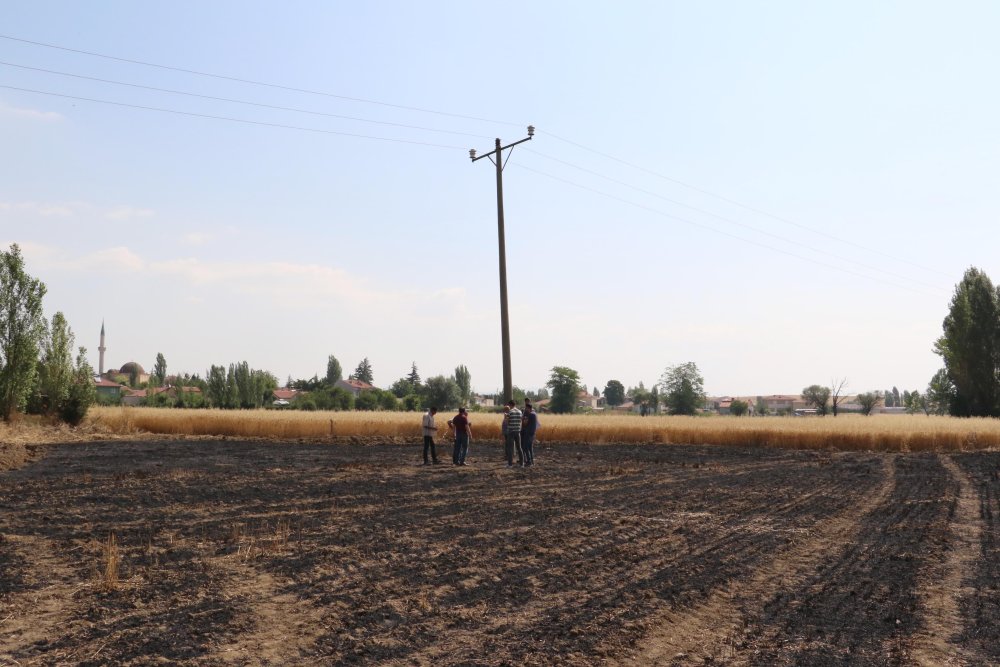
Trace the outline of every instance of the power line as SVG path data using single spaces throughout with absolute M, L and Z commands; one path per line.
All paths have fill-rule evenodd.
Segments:
M 671 214 L 649 206 L 623 198 L 538 170 L 517 163 L 516 167 L 604 197 L 622 203 L 693 226 L 708 230 L 719 234 L 775 252 L 837 271 L 923 295 L 927 294 L 922 290 L 858 272 L 839 266 L 811 258 L 789 251 L 778 248 L 707 225 Z
M 917 284 L 936 290 L 941 288 L 937 285 L 925 282 L 869 264 L 823 250 L 781 235 L 757 228 L 752 225 L 693 206 L 626 182 L 529 148 L 524 148 L 525 151 L 608 181 L 687 209 L 724 221 L 793 245 L 801 247 L 813 252 L 826 254 L 839 260 L 850 263 L 863 268 Z
M 484 135 L 405 124 L 330 113 L 229 98 L 194 93 L 145 85 L 100 78 L 23 65 L 0 61 L 0 65 L 92 81 L 197 98 L 253 106 L 276 110 L 287 111 L 389 126 L 485 139 L 489 138 Z
M 200 76 L 252 85 L 267 87 L 289 91 L 393 108 L 488 123 L 523 127 L 524 123 L 516 123 L 430 109 L 419 107 L 403 105 L 356 97 L 253 80 L 148 62 L 62 46 L 0 34 L 0 38 L 32 45 L 111 60 Z
M 116 61 L 223 80 L 345 100 L 405 110 L 502 125 L 523 126 L 523 124 L 505 121 L 367 99 L 308 89 L 223 75 L 116 56 L 0 34 L 0 38 L 32 45 Z M 945 276 L 949 274 L 894 255 L 877 250 L 813 227 L 805 225 L 728 197 L 665 175 L 642 166 L 552 133 L 539 130 L 552 138 L 612 161 L 743 209 L 830 239 L 834 241 L 939 275 Z M 298 128 L 276 124 L 259 123 L 237 119 L 219 118 L 225 120 L 320 132 L 309 128 Z M 328 131 L 332 134 L 410 143 L 421 143 L 411 142 Z M 413 126 L 401 125 L 399 126 L 432 131 L 441 131 Z M 280 107 L 272 108 L 313 113 L 306 111 Z M 223 101 L 242 102 L 223 98 L 215 98 Z M 174 113 L 186 113 L 160 109 L 153 109 Z M 360 119 L 351 119 L 366 122 L 377 122 Z M 880 269 L 876 269 L 891 275 L 897 275 Z M 166 91 L 181 94 L 188 94 L 178 91 Z M 864 265 L 853 260 L 846 260 L 860 265 Z M 433 146 L 440 146 L 436 144 L 425 144 Z
M 860 244 L 768 212 L 716 193 L 695 186 L 617 157 L 545 131 L 538 130 L 550 137 L 602 157 L 702 194 L 706 195 L 752 212 L 826 237 L 832 240 L 883 256 L 898 262 L 909 264 L 917 268 L 944 276 L 949 275 L 941 271 L 877 250 L 866 247 Z
M 460 146 L 437 144 L 433 143 L 360 134 L 275 123 L 250 120 L 147 106 L 98 99 L 9 86 L 0 84 L 0 88 L 90 102 L 187 116 L 270 127 L 373 140 L 440 148 L 466 150 Z

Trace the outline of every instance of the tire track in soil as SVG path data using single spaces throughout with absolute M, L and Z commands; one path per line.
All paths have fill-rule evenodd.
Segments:
M 966 625 L 962 633 L 963 644 L 984 657 L 981 664 L 1000 664 L 1000 630 L 996 621 L 1000 616 L 1000 532 L 997 519 L 1000 514 L 1000 454 L 993 452 L 980 452 L 957 455 L 953 457 L 961 468 L 970 476 L 977 488 L 980 518 L 982 522 L 979 557 L 972 572 L 972 594 L 959 600 Z
M 914 664 L 923 667 L 987 664 L 988 660 L 957 644 L 964 629 L 964 620 L 961 610 L 962 600 L 970 598 L 974 593 L 972 578 L 980 552 L 981 529 L 979 513 L 979 497 L 970 484 L 966 475 L 950 456 L 942 455 L 938 459 L 956 482 L 957 494 L 954 514 L 951 518 L 949 546 L 941 563 L 932 566 L 920 579 L 926 582 L 919 594 L 923 627 L 913 636 L 910 654 Z
M 645 645 L 638 655 L 621 661 L 622 666 L 670 665 L 699 659 L 708 662 L 719 658 L 728 659 L 735 657 L 732 648 L 748 622 L 747 609 L 756 606 L 761 598 L 772 598 L 775 593 L 793 582 L 803 582 L 815 572 L 815 566 L 829 553 L 831 544 L 839 544 L 859 532 L 858 517 L 885 503 L 892 491 L 895 480 L 882 469 L 883 480 L 878 486 L 867 491 L 858 502 L 831 519 L 822 519 L 808 532 L 806 537 L 758 568 L 754 575 L 745 580 L 735 580 L 695 606 L 670 609 L 656 622 L 660 627 L 644 641 Z
M 271 574 L 252 565 L 239 562 L 238 556 L 230 554 L 210 561 L 213 567 L 224 572 L 228 579 L 224 586 L 227 597 L 239 599 L 242 605 L 247 605 L 253 610 L 254 622 L 253 630 L 228 637 L 203 659 L 206 663 L 273 665 L 296 664 L 320 654 L 315 642 L 324 632 L 323 611 L 310 602 L 293 593 L 283 592 L 280 584 Z
M 776 591 L 772 598 L 758 604 L 732 658 L 725 663 L 733 665 L 909 665 L 909 638 L 920 629 L 918 587 L 929 563 L 941 555 L 941 549 L 934 546 L 943 544 L 954 503 L 948 500 L 950 476 L 935 454 L 898 455 L 892 459 L 894 485 L 886 501 L 858 517 L 857 539 L 835 550 L 801 586 Z
M 51 540 L 35 536 L 6 534 L 2 536 L 6 547 L 11 547 L 23 569 L 19 572 L 2 572 L 4 578 L 16 576 L 22 585 L 0 599 L 0 664 L 30 665 L 54 659 L 61 662 L 74 658 L 73 652 L 52 655 L 44 654 L 48 645 L 68 634 L 67 630 L 73 627 L 73 619 L 78 616 L 79 605 L 73 595 L 90 584 L 80 584 L 79 573 L 57 554 L 58 550 Z

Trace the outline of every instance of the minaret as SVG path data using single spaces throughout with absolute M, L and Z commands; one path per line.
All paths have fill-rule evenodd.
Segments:
M 105 332 L 104 323 L 102 319 L 102 326 L 100 335 L 99 356 L 99 375 L 103 377 L 104 373 L 104 354 L 106 349 L 105 344 Z

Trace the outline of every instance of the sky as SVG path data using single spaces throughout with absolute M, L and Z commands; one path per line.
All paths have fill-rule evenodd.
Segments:
M 1000 89 L 995 85 L 1000 56 L 1000 4 L 986 0 L 808 3 L 791 1 L 620 2 L 172 2 L 9 0 L 0 9 L 0 245 L 20 244 L 30 273 L 47 283 L 46 316 L 62 310 L 95 368 L 102 321 L 107 331 L 106 369 L 136 360 L 149 370 L 161 352 L 171 373 L 204 373 L 210 365 L 244 361 L 281 379 L 323 376 L 331 353 L 349 374 L 366 356 L 383 388 L 416 367 L 424 378 L 467 366 L 477 392 L 502 389 L 495 167 L 468 155 L 525 138 L 528 123 L 538 128 L 532 140 L 505 153 L 503 180 L 513 381 L 526 390 L 544 386 L 554 365 L 574 368 L 587 386 L 654 384 L 671 365 L 694 361 L 711 395 L 798 393 L 805 386 L 846 378 L 848 391 L 923 389 L 942 362 L 932 351 L 956 284 L 971 265 L 1000 281 Z

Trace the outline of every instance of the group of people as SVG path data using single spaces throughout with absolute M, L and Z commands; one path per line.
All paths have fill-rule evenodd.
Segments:
M 515 453 L 518 466 L 526 467 L 534 464 L 533 447 L 536 433 L 539 427 L 538 417 L 529 399 L 525 399 L 523 410 L 519 409 L 515 401 L 508 401 L 504 409 L 504 415 L 501 429 L 504 442 L 504 452 L 508 468 L 513 466 Z M 466 458 L 472 435 L 472 426 L 466 407 L 461 407 L 456 415 L 446 422 L 454 436 L 453 465 L 466 466 Z M 435 420 L 438 408 L 433 406 L 424 414 L 422 422 L 424 447 L 423 452 L 423 465 L 440 464 L 436 451 L 435 436 L 438 430 Z

